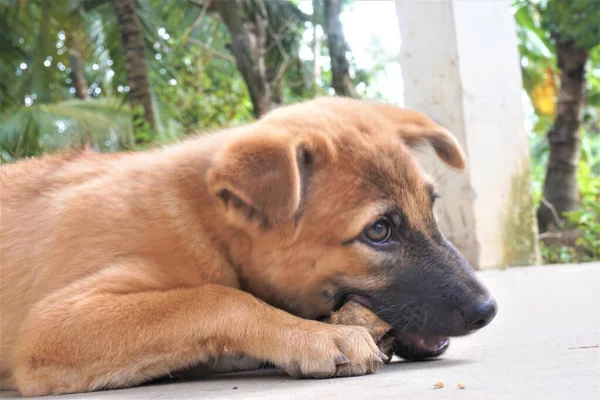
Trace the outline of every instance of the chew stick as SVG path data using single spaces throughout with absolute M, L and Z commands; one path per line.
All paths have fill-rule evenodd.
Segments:
M 392 348 L 394 341 L 391 331 L 392 327 L 388 324 L 380 319 L 375 313 L 354 300 L 350 300 L 337 311 L 332 314 L 329 318 L 323 321 L 332 324 L 358 326 L 365 327 L 369 332 L 382 352 L 388 356 L 387 364 L 391 360 L 393 353 Z

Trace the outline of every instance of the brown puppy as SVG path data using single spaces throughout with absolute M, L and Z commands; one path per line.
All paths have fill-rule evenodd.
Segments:
M 351 297 L 367 306 L 395 328 L 397 354 L 411 359 L 439 355 L 447 347 L 447 336 L 462 335 L 487 324 L 495 314 L 495 304 L 466 263 L 439 232 L 431 209 L 436 193 L 409 153 L 409 147 L 428 140 L 445 163 L 461 170 L 466 163 L 454 137 L 420 113 L 381 104 L 345 99 L 321 99 L 278 109 L 253 124 L 155 151 L 109 155 L 83 153 L 25 161 L 1 167 L 1 375 L 4 388 L 17 388 L 23 395 L 41 395 L 130 386 L 198 363 L 209 363 L 218 371 L 248 368 L 267 361 L 298 377 L 323 377 L 359 375 L 375 371 L 382 363 L 379 350 L 365 328 L 326 324 L 313 320 L 329 315 Z

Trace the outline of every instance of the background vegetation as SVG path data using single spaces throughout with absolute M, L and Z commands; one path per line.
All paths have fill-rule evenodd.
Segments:
M 559 0 L 518 0 L 513 4 L 517 23 L 524 87 L 532 106 L 531 127 L 529 134 L 532 161 L 533 191 L 538 209 L 537 213 L 542 253 L 545 262 L 552 263 L 600 260 L 600 23 L 600 1 L 572 0 L 567 2 Z
M 333 93 L 353 97 L 378 96 L 376 78 L 390 58 L 373 42 L 373 64 L 368 70 L 358 68 L 345 38 L 340 16 L 352 12 L 352 0 L 312 0 L 312 13 L 305 13 L 295 0 L 0 0 L 0 162 L 5 163 L 70 147 L 87 145 L 98 151 L 118 151 L 171 142 L 198 130 L 210 130 L 246 122 L 281 104 Z M 546 262 L 574 262 L 600 259 L 600 23 L 600 1 L 578 0 L 514 0 L 513 8 L 517 24 L 532 157 L 533 190 L 536 200 L 543 255 Z M 309 48 L 309 56 L 299 54 Z

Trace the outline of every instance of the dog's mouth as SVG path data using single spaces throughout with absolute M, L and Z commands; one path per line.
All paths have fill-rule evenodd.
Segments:
M 396 355 L 404 359 L 418 361 L 424 360 L 437 357 L 444 353 L 449 346 L 449 338 L 441 336 L 424 336 L 417 334 L 407 334 L 395 339 L 393 350 Z
M 419 361 L 438 357 L 446 351 L 449 346 L 449 337 L 443 336 L 428 336 L 417 333 L 405 333 L 398 335 L 394 332 L 392 333 L 396 335 L 393 348 L 394 353 L 398 356 L 404 359 L 409 360 Z M 359 295 L 351 294 L 346 297 L 346 301 L 353 300 L 374 312 L 372 301 L 367 297 Z

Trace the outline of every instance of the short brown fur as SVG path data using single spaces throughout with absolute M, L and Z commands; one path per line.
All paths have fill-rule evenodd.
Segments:
M 329 325 L 312 320 L 331 313 L 336 303 L 322 294 L 345 285 L 375 289 L 386 284 L 386 277 L 371 270 L 379 255 L 365 247 L 342 245 L 369 224 L 387 203 L 401 204 L 412 226 L 424 232 L 433 219 L 426 182 L 407 148 L 424 139 L 433 144 L 441 158 L 454 168 L 465 168 L 462 152 L 450 134 L 419 113 L 390 106 L 347 99 L 320 99 L 275 110 L 255 123 L 218 134 L 191 139 L 177 145 L 149 152 L 106 155 L 82 152 L 19 162 L 1 167 L 1 349 L 0 374 L 3 388 L 16 388 L 24 395 L 44 395 L 129 386 L 184 368 L 212 360 L 235 363 L 241 357 L 273 363 L 294 376 L 343 376 L 370 373 L 380 365 L 378 349 L 365 328 Z

